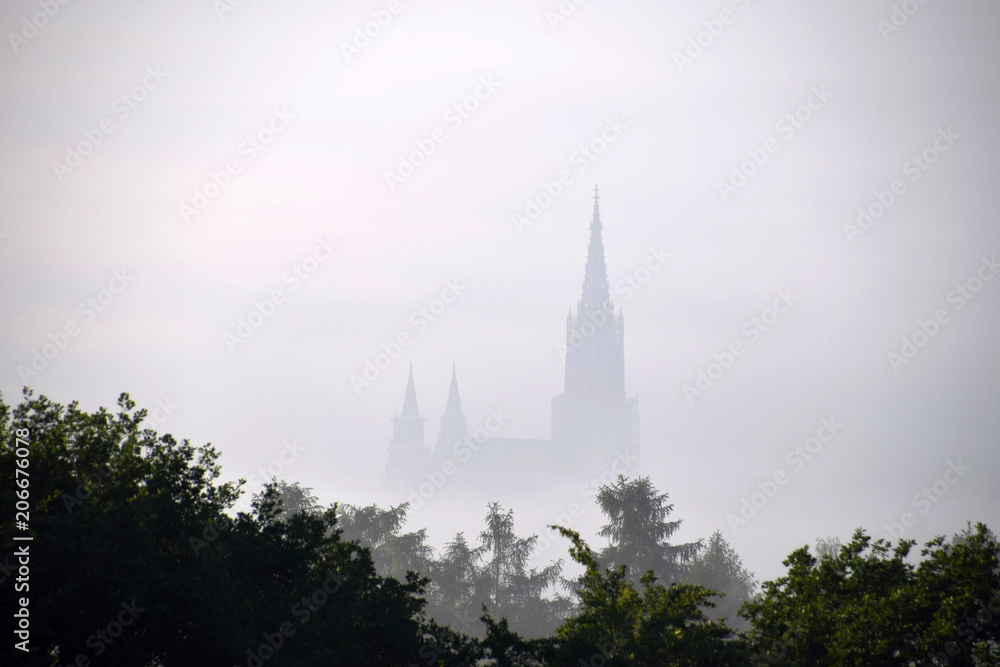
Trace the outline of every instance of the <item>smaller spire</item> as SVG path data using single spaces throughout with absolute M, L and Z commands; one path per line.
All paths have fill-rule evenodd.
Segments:
M 462 415 L 462 410 L 457 381 L 456 367 L 453 361 L 453 370 L 445 412 L 445 416 L 458 416 Z
M 424 418 L 419 415 L 411 362 L 409 371 L 409 375 L 401 413 L 393 421 L 393 434 L 391 445 L 399 447 L 420 449 L 424 447 Z
M 453 362 L 453 369 L 445 412 L 441 419 L 441 425 L 438 442 L 441 451 L 451 451 L 450 447 L 467 436 L 467 421 L 462 409 L 459 393 L 455 364 Z
M 419 418 L 419 413 L 415 391 L 412 367 L 412 361 L 409 367 L 409 375 L 404 400 L 401 418 L 406 419 Z

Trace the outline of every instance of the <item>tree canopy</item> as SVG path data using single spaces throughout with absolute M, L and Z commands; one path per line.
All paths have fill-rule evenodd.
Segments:
M 600 535 L 609 539 L 609 545 L 601 552 L 601 560 L 608 565 L 628 564 L 632 583 L 637 583 L 646 572 L 652 570 L 661 582 L 679 582 L 684 571 L 684 564 L 694 557 L 701 546 L 701 541 L 674 545 L 668 541 L 681 526 L 681 520 L 666 521 L 674 506 L 667 503 L 668 493 L 660 494 L 647 476 L 630 481 L 620 474 L 613 484 L 601 486 L 597 495 L 597 502 L 609 521 L 600 531 Z
M 252 512 L 229 513 L 239 494 L 239 483 L 219 483 L 218 452 L 210 445 L 198 447 L 142 427 L 145 414 L 123 393 L 114 414 L 103 408 L 88 415 L 75 402 L 65 407 L 26 391 L 24 401 L 13 410 L 0 400 L 0 469 L 6 479 L 14 479 L 14 431 L 27 434 L 31 507 L 30 591 L 31 638 L 27 657 L 8 643 L 0 650 L 0 663 L 49 665 L 88 661 L 95 665 L 248 665 L 268 654 L 268 665 L 399 665 L 416 657 L 435 629 L 421 620 L 423 581 L 411 576 L 402 581 L 378 575 L 368 550 L 340 537 L 335 512 L 301 513 L 282 521 L 275 488 L 255 499 Z M 5 513 L 0 521 L 6 553 L 13 553 L 13 517 Z M 6 506 L 14 506 L 14 485 L 2 485 Z M 4 587 L 7 601 L 13 589 Z
M 903 539 L 894 547 L 883 539 L 873 541 L 860 528 L 836 555 L 812 556 L 806 546 L 793 552 L 784 562 L 789 571 L 785 576 L 764 584 L 764 596 L 747 604 L 744 611 L 751 624 L 747 637 L 751 651 L 777 665 L 896 665 L 909 663 L 961 665 L 1000 664 L 996 643 L 1000 632 L 1000 546 L 985 525 L 978 524 L 949 545 L 942 536 L 930 541 L 921 552 L 923 558 L 917 566 L 907 559 L 915 542 Z M 974 662 L 974 654 L 987 662 Z
M 859 528 L 850 541 L 820 540 L 813 555 L 805 545 L 786 558 L 787 574 L 760 587 L 718 531 L 705 543 L 670 544 L 681 521 L 668 519 L 673 507 L 646 477 L 602 486 L 597 501 L 608 517 L 606 549 L 595 551 L 576 533 L 563 527 L 571 559 L 584 568 L 571 600 L 555 592 L 563 562 L 531 566 L 538 537 L 517 535 L 513 510 L 490 502 L 475 546 L 459 531 L 438 556 L 427 544 L 425 530 L 403 532 L 408 506 L 321 505 L 310 489 L 276 478 L 253 496 L 249 511 L 235 511 L 244 481 L 220 482 L 219 451 L 143 427 L 146 414 L 123 393 L 114 412 L 59 405 L 26 390 L 22 402 L 12 409 L 0 395 L 0 474 L 18 483 L 0 486 L 7 507 L 30 497 L 29 528 L 9 513 L 0 514 L 5 553 L 30 552 L 30 586 L 15 593 L 31 598 L 27 654 L 9 644 L 0 649 L 1 664 L 164 667 L 210 664 L 258 667 L 365 665 L 557 665 L 643 666 L 648 665 L 1000 665 L 1000 543 L 984 524 L 969 525 L 950 539 L 934 538 L 914 557 L 912 541 L 873 540 Z M 0 561 L 4 600 L 14 609 L 13 563 Z

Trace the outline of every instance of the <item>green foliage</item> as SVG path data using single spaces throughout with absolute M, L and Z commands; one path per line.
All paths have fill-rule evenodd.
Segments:
M 506 620 L 514 630 L 530 637 L 539 637 L 553 633 L 572 606 L 567 598 L 548 594 L 559 578 L 561 562 L 554 562 L 541 569 L 527 567 L 537 542 L 537 536 L 519 537 L 514 531 L 513 512 L 493 503 L 489 504 L 479 547 L 471 548 L 461 532 L 447 546 L 440 558 L 435 558 L 433 551 L 426 543 L 426 530 L 403 533 L 408 503 L 384 510 L 375 505 L 364 507 L 345 506 L 338 515 L 344 538 L 356 541 L 370 549 L 377 569 L 381 575 L 403 579 L 409 571 L 428 576 L 427 599 L 427 614 L 438 622 L 481 637 L 484 629 L 478 622 L 480 610 L 484 604 L 489 614 Z
M 666 520 L 672 508 L 646 478 L 602 487 L 598 500 L 610 520 L 603 532 L 611 544 L 599 557 L 573 530 L 559 529 L 571 542 L 570 557 L 585 569 L 576 584 L 577 605 L 550 593 L 563 567 L 560 560 L 540 569 L 529 567 L 537 538 L 516 535 L 512 511 L 490 503 L 476 548 L 460 532 L 437 559 L 426 543 L 426 531 L 402 532 L 408 506 L 322 508 L 309 489 L 275 479 L 253 497 L 250 512 L 234 511 L 243 482 L 220 483 L 219 453 L 210 445 L 198 447 L 143 427 L 144 413 L 123 393 L 116 411 L 83 412 L 76 402 L 64 407 L 25 390 L 24 400 L 13 409 L 0 398 L 0 475 L 15 480 L 15 432 L 28 433 L 30 497 L 30 584 L 31 650 L 26 656 L 8 645 L 0 649 L 1 664 L 70 665 L 83 655 L 91 664 L 165 667 L 209 664 L 278 667 L 353 665 L 521 666 L 770 665 L 1000 665 L 1000 543 L 984 525 L 970 526 L 947 542 L 942 536 L 927 543 L 919 560 L 911 556 L 912 540 L 892 545 L 857 531 L 847 544 L 821 539 L 816 558 L 803 546 L 784 560 L 788 572 L 742 606 L 749 629 L 740 637 L 716 617 L 729 616 L 736 601 L 753 596 L 756 583 L 719 532 L 697 553 L 699 543 L 674 546 L 667 542 L 681 522 Z M 483 640 L 438 623 L 473 617 L 482 611 Z M 0 514 L 4 553 L 14 553 L 15 516 Z M 120 634 L 102 633 L 125 612 L 132 615 Z M 7 507 L 14 506 L 16 484 L 3 484 L 0 493 Z M 657 571 L 694 583 L 658 584 Z M 4 586 L 4 607 L 14 609 L 12 586 Z M 727 594 L 716 609 L 714 588 Z
M 597 495 L 598 504 L 610 521 L 599 532 L 611 542 L 601 555 L 602 562 L 609 565 L 625 564 L 629 566 L 633 583 L 639 584 L 642 573 L 652 570 L 660 580 L 668 583 L 682 580 L 685 563 L 695 556 L 701 546 L 701 542 L 671 545 L 668 540 L 680 527 L 682 521 L 666 521 L 674 506 L 666 503 L 669 494 L 660 494 L 647 476 L 631 481 L 620 474 L 614 484 L 601 486 Z
M 559 628 L 553 665 L 606 664 L 610 666 L 641 665 L 724 665 L 739 664 L 741 646 L 728 640 L 733 632 L 722 624 L 707 618 L 701 609 L 712 604 L 713 592 L 703 587 L 674 583 L 668 588 L 656 583 L 652 571 L 642 577 L 642 592 L 630 580 L 625 564 L 602 569 L 596 555 L 574 531 L 560 527 L 554 527 L 573 542 L 569 552 L 572 559 L 586 568 L 579 588 L 580 610 Z
M 323 510 L 318 499 L 312 492 L 312 488 L 303 488 L 298 482 L 288 482 L 273 478 L 269 486 L 263 491 L 252 496 L 253 500 L 263 499 L 264 495 L 273 489 L 278 512 L 275 518 L 279 520 L 287 520 L 296 514 L 303 512 L 309 514 L 323 513 Z
M 513 510 L 504 511 L 498 503 L 490 503 L 485 519 L 486 527 L 480 534 L 480 544 L 484 559 L 489 556 L 480 573 L 486 583 L 485 587 L 488 593 L 486 607 L 493 615 L 506 618 L 517 632 L 532 637 L 544 636 L 553 632 L 571 607 L 568 599 L 557 596 L 549 600 L 545 595 L 559 579 L 562 568 L 561 561 L 553 562 L 540 570 L 527 567 L 537 542 L 537 534 L 524 538 L 515 535 Z
M 433 550 L 426 542 L 426 529 L 405 533 L 401 532 L 410 503 L 403 503 L 385 510 L 375 505 L 361 507 L 345 504 L 338 515 L 344 539 L 358 542 L 370 550 L 378 572 L 383 576 L 404 580 L 410 572 L 426 575 L 430 573 Z
M 491 617 L 484 604 L 483 614 L 480 618 L 486 628 L 486 635 L 481 643 L 488 657 L 499 667 L 531 667 L 547 665 L 552 662 L 554 650 L 554 643 L 552 639 L 541 639 L 525 640 L 517 633 L 510 630 L 507 619 L 502 619 L 498 622 Z
M 253 512 L 230 513 L 239 495 L 239 483 L 219 484 L 218 452 L 210 445 L 198 447 L 142 427 L 145 414 L 123 393 L 115 415 L 103 409 L 87 414 L 74 403 L 65 408 L 26 390 L 23 402 L 12 410 L 0 398 L 0 475 L 14 480 L 15 429 L 25 429 L 30 443 L 31 552 L 30 571 L 31 651 L 27 656 L 7 643 L 0 651 L 0 663 L 30 665 L 71 664 L 82 654 L 94 665 L 246 665 L 251 651 L 270 650 L 266 636 L 278 644 L 267 667 L 291 665 L 410 665 L 436 629 L 421 622 L 423 581 L 413 577 L 400 581 L 379 577 L 367 550 L 340 538 L 334 512 L 297 514 L 285 520 L 278 518 L 277 489 L 272 487 L 255 500 Z M 125 607 L 132 610 L 129 625 L 107 642 L 98 633 L 120 618 Z M 0 514 L 4 553 L 14 553 L 12 513 Z M 6 507 L 14 506 L 14 485 L 2 484 L 2 497 Z M 4 586 L 4 609 L 12 609 L 12 587 Z M 295 634 L 281 635 L 283 625 Z
M 489 584 L 482 565 L 483 549 L 471 547 L 466 540 L 464 534 L 460 532 L 446 546 L 440 557 L 432 563 L 431 582 L 428 589 L 428 615 L 438 621 L 472 634 L 479 634 L 480 627 L 476 622 L 482 606 L 490 598 Z
M 906 560 L 914 543 L 904 539 L 894 548 L 883 540 L 873 541 L 860 529 L 838 554 L 817 559 L 804 547 L 792 553 L 784 563 L 789 568 L 786 576 L 764 584 L 764 597 L 746 604 L 743 612 L 753 625 L 747 636 L 753 654 L 776 665 L 898 665 L 913 661 L 918 664 L 973 665 L 973 652 L 985 650 L 998 638 L 1000 603 L 1000 549 L 994 536 L 981 523 L 957 544 L 945 545 L 943 536 L 929 542 L 922 551 L 924 558 L 917 567 Z
M 757 590 L 757 584 L 752 574 L 743 568 L 740 557 L 725 540 L 717 530 L 709 539 L 707 544 L 692 560 L 686 569 L 684 577 L 685 582 L 700 585 L 711 590 L 718 591 L 721 598 L 714 609 L 707 611 L 709 617 L 715 620 L 725 620 L 729 626 L 740 631 L 745 624 L 738 613 L 743 603 L 751 599 Z

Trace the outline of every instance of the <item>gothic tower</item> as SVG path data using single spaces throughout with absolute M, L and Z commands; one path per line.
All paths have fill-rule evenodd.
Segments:
M 581 295 L 575 317 L 571 311 L 566 322 L 565 378 L 564 393 L 553 399 L 552 412 L 553 439 L 567 450 L 600 454 L 610 454 L 637 446 L 637 412 L 634 399 L 626 398 L 624 382 L 624 321 L 620 311 L 616 314 L 611 299 L 603 243 L 598 191 L 595 185 L 593 214 L 590 224 L 590 237 Z
M 389 458 L 386 473 L 387 481 L 399 481 L 407 478 L 415 471 L 423 468 L 426 451 L 424 440 L 424 425 L 425 419 L 419 415 L 411 363 L 403 405 L 402 412 L 392 419 L 393 433 L 389 448 Z
M 453 363 L 453 371 L 445 411 L 441 419 L 440 431 L 437 443 L 437 451 L 450 451 L 454 444 L 463 440 L 467 435 L 467 421 L 462 409 L 459 393 L 455 368 Z

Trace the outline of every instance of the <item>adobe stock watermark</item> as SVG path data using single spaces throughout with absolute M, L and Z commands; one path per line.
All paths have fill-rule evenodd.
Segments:
M 775 131 L 779 134 L 780 140 L 772 136 L 764 140 L 761 146 L 746 151 L 748 158 L 739 163 L 732 165 L 729 178 L 725 181 L 717 180 L 716 187 L 724 203 L 741 188 L 747 184 L 749 179 L 757 173 L 781 147 L 781 140 L 788 141 L 813 118 L 815 113 L 824 107 L 833 94 L 822 84 L 810 87 L 810 94 L 803 103 L 784 115 L 774 125 Z
M 628 301 L 651 280 L 652 276 L 665 266 L 667 261 L 672 255 L 661 246 L 649 249 L 644 263 L 622 276 L 613 286 L 614 293 L 622 296 L 621 303 L 623 304 Z M 586 318 L 581 325 L 573 330 L 567 342 L 559 341 L 555 343 L 556 354 L 565 361 L 566 356 L 579 350 L 607 323 L 614 320 L 613 312 L 598 309 L 593 311 L 588 311 L 582 316 Z
M 212 5 L 219 19 L 224 19 L 226 15 L 236 10 L 235 9 L 243 4 L 245 0 L 213 0 Z
M 894 179 L 885 190 L 876 190 L 872 201 L 858 209 L 858 218 L 854 224 L 844 224 L 843 228 L 848 240 L 854 245 L 857 238 L 862 236 L 880 219 L 884 216 L 901 197 L 907 193 L 907 184 L 901 179 Z M 945 128 L 938 128 L 937 138 L 919 154 L 914 154 L 902 164 L 902 176 L 908 176 L 911 183 L 917 183 L 923 176 L 961 137 L 949 126 Z
M 375 10 L 371 12 L 372 20 L 368 21 L 362 26 L 356 27 L 353 36 L 349 42 L 341 41 L 339 45 L 346 62 L 350 63 L 352 59 L 359 56 L 392 22 L 394 18 L 399 14 L 402 8 L 400 0 L 390 0 L 384 9 Z
M 112 474 L 110 467 L 105 464 L 101 470 L 84 471 L 78 478 L 78 482 L 72 493 L 63 492 L 60 496 L 67 513 L 72 514 L 76 507 L 92 496 L 95 490 L 107 482 Z
M 51 165 L 54 173 L 59 182 L 82 165 L 85 158 L 93 153 L 96 148 L 116 129 L 116 122 L 124 122 L 152 92 L 157 89 L 166 77 L 160 65 L 147 66 L 143 80 L 129 91 L 115 98 L 110 107 L 112 115 L 104 117 L 92 128 L 82 131 L 83 139 L 73 145 L 66 146 L 63 161 L 53 161 Z
M 903 2 L 893 5 L 892 10 L 889 16 L 888 20 L 881 18 L 875 22 L 880 31 L 884 40 L 888 40 L 889 36 L 894 33 L 899 31 L 910 19 L 914 15 L 929 1 L 927 0 L 903 0 Z
M 787 485 L 794 474 L 801 471 L 807 463 L 819 454 L 827 444 L 833 441 L 835 435 L 843 429 L 844 425 L 837 422 L 835 417 L 821 419 L 820 424 L 814 436 L 789 450 L 784 457 L 784 462 L 791 468 L 787 472 L 783 467 L 776 470 L 770 478 L 756 482 L 757 490 L 746 496 L 740 498 L 740 506 L 736 513 L 727 513 L 725 519 L 733 533 L 737 533 L 739 528 L 748 524 L 776 495 L 780 487 Z
M 289 121 L 294 120 L 295 116 L 288 111 L 286 106 L 281 109 L 275 109 L 265 125 L 255 132 L 246 136 L 236 149 L 242 158 L 227 161 L 222 171 L 211 171 L 209 181 L 193 189 L 193 195 L 191 201 L 179 203 L 179 214 L 185 223 L 198 216 L 207 209 L 210 203 L 221 195 L 231 184 L 236 176 L 242 173 L 243 168 L 265 150 L 289 125 Z
M 546 10 L 544 15 L 553 31 L 555 31 L 559 25 L 565 22 L 576 13 L 578 7 L 584 4 L 587 0 L 561 0 L 555 8 Z
M 206 548 L 220 538 L 220 533 L 213 520 L 203 523 L 202 533 L 200 539 L 197 535 L 192 535 L 188 537 L 189 544 L 195 556 L 198 556 L 200 551 Z
M 987 601 L 978 600 L 979 608 L 974 616 L 969 616 L 955 626 L 955 631 L 951 636 L 955 638 L 945 642 L 937 653 L 928 652 L 928 662 L 923 663 L 922 667 L 937 667 L 949 664 L 949 658 L 958 657 L 961 653 L 957 640 L 960 636 L 965 643 L 974 642 L 978 634 L 992 624 L 995 615 L 1000 615 L 1000 595 L 993 594 Z
M 635 473 L 638 461 L 638 452 L 633 449 L 618 450 L 611 464 L 596 476 L 591 478 L 581 485 L 578 491 L 579 501 L 573 500 L 560 512 L 554 512 L 550 516 L 553 523 L 566 528 L 571 528 L 586 512 L 585 505 L 580 503 L 588 503 L 593 506 L 593 501 L 599 493 L 601 486 L 609 486 L 615 483 L 619 475 L 627 476 Z M 538 540 L 537 549 L 539 553 L 545 552 L 562 537 L 559 532 L 551 526 L 547 526 L 547 531 L 543 531 Z
M 912 497 L 911 504 L 914 509 L 919 510 L 919 514 L 908 511 L 902 513 L 896 522 L 883 524 L 885 531 L 884 536 L 889 542 L 903 538 L 906 530 L 915 526 L 919 518 L 926 515 L 950 491 L 951 487 L 958 484 L 973 468 L 962 465 L 961 458 L 946 461 L 947 466 L 940 477 L 922 489 Z
M 283 442 L 282 447 L 278 455 L 272 459 L 264 466 L 259 468 L 249 478 L 248 483 L 255 486 L 258 485 L 263 486 L 270 480 L 274 478 L 281 478 L 285 469 L 297 460 L 301 454 L 306 451 L 304 447 L 298 445 L 294 438 L 289 442 Z
M 561 196 L 567 186 L 573 182 L 575 175 L 572 169 L 562 169 L 551 181 L 543 179 L 538 190 L 534 195 L 527 198 L 521 212 L 512 214 L 511 220 L 518 235 L 523 232 L 523 228 L 531 224 Z M 570 164 L 578 175 L 583 173 L 619 138 L 623 131 L 629 127 L 628 123 L 617 116 L 606 121 L 601 131 L 593 138 L 579 146 L 570 157 Z
M 36 36 L 41 29 L 48 25 L 49 21 L 59 14 L 63 6 L 67 5 L 72 0 L 39 0 L 37 4 L 40 10 L 22 18 L 20 29 L 17 33 L 9 31 L 7 36 L 12 49 L 16 55 L 21 47 Z
M 268 295 L 254 302 L 254 306 L 247 315 L 240 317 L 233 332 L 226 331 L 223 335 L 223 340 L 227 348 L 231 353 L 244 343 L 268 320 L 273 316 L 279 306 L 285 302 L 287 295 L 283 288 L 278 287 L 271 290 Z M 316 271 L 340 249 L 340 245 L 328 236 L 319 239 L 310 253 L 290 267 L 282 276 L 282 283 L 290 286 L 287 291 L 292 294 L 314 275 Z
M 369 386 L 381 376 L 401 354 L 403 349 L 410 346 L 418 336 L 427 330 L 433 322 L 438 320 L 467 288 L 456 279 L 447 280 L 438 296 L 418 308 L 410 315 L 408 322 L 411 328 L 400 332 L 390 341 L 380 346 L 381 351 L 366 360 L 361 371 L 351 375 L 350 381 L 356 395 L 360 397 L 362 389 Z
M 339 589 L 346 579 L 345 575 L 334 573 L 328 576 L 319 587 L 293 604 L 290 610 L 290 614 L 297 619 L 300 625 L 306 624 L 329 600 Z M 248 648 L 246 652 L 247 657 L 245 663 L 246 667 L 261 667 L 268 660 L 294 635 L 297 629 L 290 620 L 281 623 L 273 633 L 263 633 L 261 643 L 255 648 Z
M 87 637 L 84 644 L 92 650 L 95 657 L 103 655 L 126 630 L 130 626 L 135 622 L 141 612 L 145 611 L 145 607 L 139 607 L 134 599 L 130 602 L 122 602 L 120 605 L 122 609 L 113 620 Z M 65 663 L 69 665 L 83 666 L 91 664 L 86 652 L 80 653 L 70 662 Z
M 419 483 L 416 488 L 410 487 L 408 501 L 412 510 L 417 510 L 443 487 L 447 481 L 457 473 L 463 463 L 469 461 L 482 447 L 489 440 L 497 435 L 511 417 L 504 413 L 502 406 L 488 410 L 488 416 L 481 426 L 461 440 L 452 444 L 451 454 L 458 459 L 458 463 L 450 456 L 435 464 L 435 469 L 424 473 L 426 481 Z
M 480 108 L 481 103 L 489 99 L 496 91 L 501 83 L 492 76 L 481 76 L 470 93 L 461 100 L 450 105 L 442 115 L 447 127 L 436 127 L 425 136 L 414 141 L 415 148 L 405 155 L 398 155 L 399 161 L 394 171 L 384 171 L 384 177 L 390 191 L 394 191 L 416 172 L 448 137 L 448 132 L 456 130 Z
M 163 425 L 174 413 L 180 407 L 168 397 L 164 399 L 157 398 L 155 401 L 155 406 L 152 410 L 148 410 L 147 413 L 153 425 L 158 427 Z
M 713 46 L 726 30 L 726 26 L 733 25 L 739 16 L 732 9 L 722 9 L 717 18 L 701 22 L 703 29 L 688 39 L 683 51 L 675 51 L 673 55 L 679 72 L 683 73 L 684 67 L 691 65 L 704 54 L 706 50 Z M 751 5 L 751 0 L 732 0 L 740 11 L 744 11 Z
M 787 313 L 791 306 L 799 297 L 789 289 L 777 291 L 777 296 L 770 306 L 762 310 L 760 314 L 745 321 L 740 327 L 740 331 L 746 339 L 746 344 L 740 340 L 734 341 L 721 352 L 714 353 L 712 361 L 704 368 L 697 369 L 694 384 L 684 384 L 681 389 L 688 404 L 692 405 L 696 399 L 702 397 L 735 364 L 736 360 L 746 352 L 747 346 L 758 341 L 766 331 L 770 330 L 783 314 Z
M 122 291 L 129 285 L 133 278 L 125 268 L 112 271 L 111 278 L 104 287 L 78 304 L 76 310 L 83 322 L 74 318 L 67 321 L 60 330 L 48 333 L 47 337 L 49 342 L 42 344 L 41 348 L 32 348 L 30 361 L 26 364 L 18 364 L 17 370 L 23 382 L 37 376 L 68 348 L 73 340 L 101 313 L 105 311 Z
M 908 336 L 903 336 L 898 351 L 890 351 L 887 355 L 888 362 L 893 372 L 898 372 L 900 367 L 907 364 L 938 335 L 944 325 L 950 322 L 951 316 L 947 307 L 942 307 L 935 310 L 931 318 L 918 320 L 916 329 Z M 1000 270 L 995 254 L 990 257 L 982 256 L 980 265 L 975 273 L 963 282 L 956 285 L 946 296 L 946 303 L 954 306 L 951 312 L 958 312 L 981 291 L 985 284 L 993 279 Z

